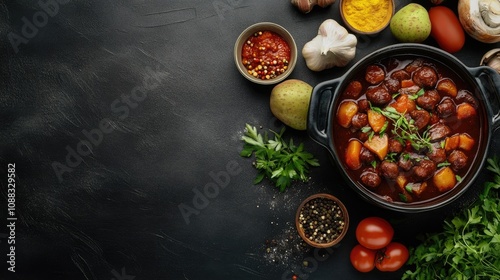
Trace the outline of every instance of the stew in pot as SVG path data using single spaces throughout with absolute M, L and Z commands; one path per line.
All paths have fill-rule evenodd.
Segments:
M 480 135 L 480 121 L 477 113 L 478 105 L 471 88 L 450 69 L 432 60 L 424 58 L 399 57 L 381 60 L 368 66 L 356 76 L 348 82 L 346 87 L 342 90 L 336 113 L 336 120 L 333 124 L 336 148 L 350 177 L 372 191 L 390 201 L 411 202 L 427 200 L 453 189 L 468 172 L 477 153 Z

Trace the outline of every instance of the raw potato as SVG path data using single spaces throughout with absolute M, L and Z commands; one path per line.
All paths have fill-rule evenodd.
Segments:
M 271 92 L 270 103 L 270 108 L 273 115 L 289 127 L 299 130 L 306 130 L 307 126 L 307 117 L 312 90 L 312 86 L 303 81 L 295 79 L 290 79 L 276 85 Z
M 402 8 L 397 12 L 395 13 L 390 22 L 390 29 L 392 33 L 400 42 L 419 43 L 423 42 L 424 40 L 428 38 L 431 32 L 431 24 L 428 12 L 423 6 L 415 3 L 410 3 Z

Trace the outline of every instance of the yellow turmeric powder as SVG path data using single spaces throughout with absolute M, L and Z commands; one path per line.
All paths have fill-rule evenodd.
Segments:
M 376 31 L 388 23 L 392 15 L 392 11 L 393 9 L 391 0 L 344 0 L 342 6 L 344 19 L 354 28 L 360 31 L 369 32 Z

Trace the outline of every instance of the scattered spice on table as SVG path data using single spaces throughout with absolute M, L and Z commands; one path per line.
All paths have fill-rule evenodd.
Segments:
M 276 236 L 265 241 L 264 250 L 264 257 L 269 263 L 287 266 L 301 262 L 304 258 L 304 254 L 308 252 L 310 248 L 297 234 L 296 229 L 288 224 L 288 227 L 285 228 L 282 233 Z

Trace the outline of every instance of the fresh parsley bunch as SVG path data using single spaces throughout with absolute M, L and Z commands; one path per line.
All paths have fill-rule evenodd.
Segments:
M 498 158 L 488 159 L 488 169 L 494 173 L 494 182 L 487 182 L 483 191 L 476 202 L 456 216 L 445 221 L 443 232 L 425 235 L 423 243 L 410 250 L 411 255 L 408 263 L 416 266 L 414 271 L 407 270 L 401 279 L 458 279 L 462 280 L 469 279 L 500 279 L 500 199 L 499 195 L 500 185 L 500 168 Z
M 242 157 L 249 157 L 255 154 L 255 160 L 254 165 L 259 172 L 257 176 L 254 180 L 254 184 L 259 184 L 265 177 L 270 180 L 283 192 L 294 180 L 308 181 L 308 172 L 310 166 L 319 166 L 318 160 L 311 154 L 305 151 L 303 143 L 297 146 L 293 143 L 293 138 L 286 142 L 283 138 L 285 127 L 278 133 L 271 131 L 275 139 L 269 139 L 267 131 L 264 135 L 257 132 L 256 128 L 246 123 L 245 135 L 241 138 L 245 143 L 244 147 L 240 154 Z

